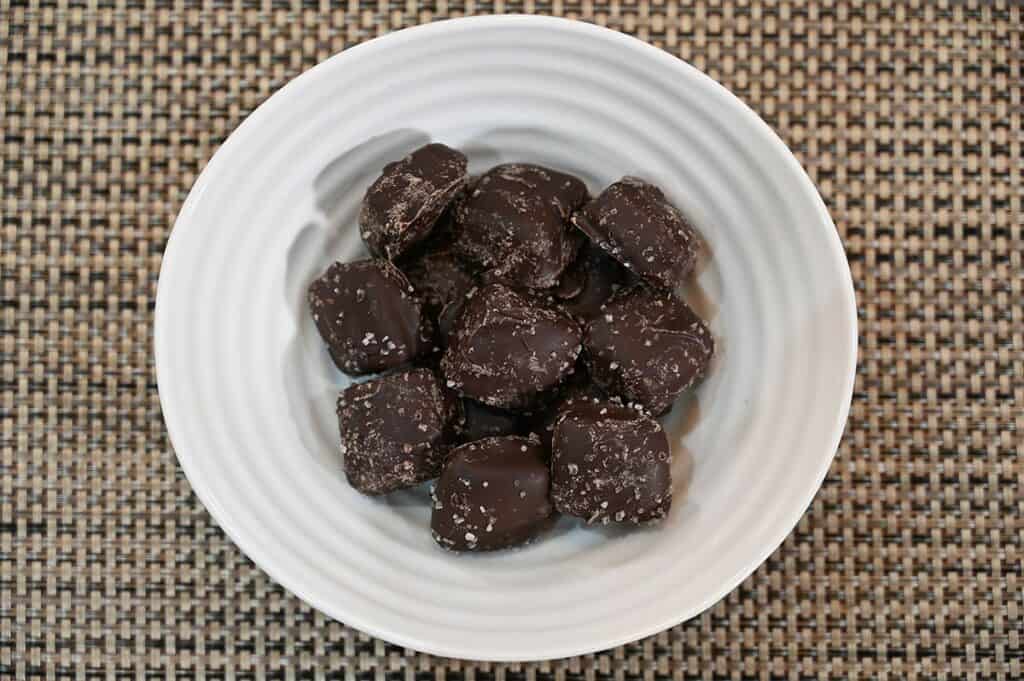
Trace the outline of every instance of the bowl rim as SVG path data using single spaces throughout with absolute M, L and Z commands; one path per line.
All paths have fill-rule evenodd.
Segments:
M 588 22 L 558 17 L 518 14 L 451 18 L 397 30 L 342 50 L 291 79 L 246 116 L 209 159 L 192 186 L 176 218 L 164 250 L 157 284 L 154 312 L 154 363 L 161 408 L 171 446 L 193 491 L 228 538 L 268 576 L 305 603 L 336 620 L 372 636 L 425 653 L 453 658 L 513 662 L 563 658 L 609 649 L 656 634 L 695 617 L 725 597 L 761 566 L 792 532 L 820 489 L 839 447 L 852 402 L 858 355 L 858 325 L 855 289 L 844 246 L 824 202 L 807 173 L 785 143 L 756 112 L 724 86 L 684 60 L 638 38 Z M 761 540 L 753 558 L 736 573 L 722 582 L 722 587 L 686 611 L 633 630 L 582 644 L 532 651 L 518 649 L 480 650 L 427 640 L 383 627 L 362 615 L 318 601 L 288 575 L 271 570 L 251 557 L 257 552 L 240 539 L 228 514 L 221 513 L 213 490 L 194 467 L 191 455 L 174 444 L 184 441 L 178 423 L 180 417 L 160 386 L 167 381 L 166 359 L 173 350 L 163 347 L 161 328 L 166 322 L 168 293 L 164 275 L 166 265 L 173 259 L 194 206 L 214 179 L 227 154 L 222 152 L 240 143 L 241 132 L 260 123 L 256 113 L 288 97 L 296 84 L 331 66 L 335 67 L 354 53 L 367 54 L 383 51 L 403 41 L 434 38 L 453 29 L 518 26 L 539 27 L 580 34 L 636 52 L 703 84 L 726 98 L 751 125 L 751 129 L 772 147 L 795 174 L 802 189 L 802 197 L 816 208 L 819 226 L 824 232 L 836 275 L 843 280 L 841 303 L 846 310 L 850 352 L 836 359 L 846 365 L 843 399 L 836 413 L 829 448 L 799 504 L 792 504 L 793 512 L 780 526 L 787 530 Z

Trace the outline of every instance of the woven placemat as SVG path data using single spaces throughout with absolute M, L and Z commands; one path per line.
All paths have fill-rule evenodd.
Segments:
M 0 215 L 0 678 L 383 679 L 390 681 L 504 681 L 624 679 L 1019 679 L 1024 677 L 1024 353 L 1024 12 L 1020 2 L 700 1 L 684 9 L 667 0 L 514 2 L 320 1 L 155 2 L 151 0 L 0 0 Z M 390 646 L 322 616 L 273 583 L 228 541 L 189 489 L 164 433 L 152 362 L 152 311 L 161 254 L 178 208 L 205 161 L 243 117 L 293 76 L 345 47 L 392 30 L 445 17 L 493 11 L 543 12 L 582 19 L 634 34 L 692 62 L 737 93 L 781 133 L 821 189 L 846 245 L 859 299 L 861 356 L 852 414 L 839 455 L 812 506 L 784 546 L 727 598 L 693 621 L 631 645 L 570 660 L 503 665 L 441 659 Z

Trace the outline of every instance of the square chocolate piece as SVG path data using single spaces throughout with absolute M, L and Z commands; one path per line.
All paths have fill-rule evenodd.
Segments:
M 513 436 L 488 438 L 461 446 L 452 451 L 435 489 L 431 525 L 432 535 L 441 547 L 455 551 L 478 551 L 498 549 L 526 543 L 547 526 L 553 510 L 549 495 L 550 476 L 543 450 L 537 439 Z
M 356 375 L 383 371 L 401 366 L 432 347 L 432 326 L 410 283 L 394 265 L 384 260 L 365 260 L 351 263 L 335 263 L 308 288 L 308 300 L 314 321 L 336 365 L 345 373 Z
M 581 401 L 570 406 L 560 414 L 555 425 L 552 444 L 552 499 L 560 512 L 586 519 L 588 523 L 643 523 L 664 518 L 670 509 L 672 493 L 669 443 L 661 425 L 641 410 L 610 401 Z
M 540 305 L 500 284 L 489 284 L 472 292 L 455 322 L 441 366 L 447 386 L 463 395 L 495 407 L 522 408 L 541 392 L 556 385 L 571 372 L 581 348 L 581 332 L 577 323 L 566 314 Z
M 429 369 L 414 369 L 351 385 L 338 398 L 337 411 L 346 476 L 353 487 L 366 494 L 377 495 L 417 485 L 438 475 L 448 448 L 446 444 L 451 425 L 456 418 L 458 407 L 454 397 L 442 388 L 436 376 Z
M 361 234 L 370 251 L 376 256 L 393 260 L 427 237 L 440 217 L 468 180 L 466 157 L 460 152 L 437 142 L 419 148 L 401 160 L 385 165 L 381 175 L 366 192 L 359 217 Z
M 633 272 L 654 286 L 673 291 L 694 268 L 699 247 L 698 235 L 690 224 L 657 187 L 634 177 L 626 177 L 607 188 L 573 217 L 573 223 L 594 242 Z
M 653 414 L 660 415 L 671 407 L 676 397 L 704 377 L 714 352 L 714 339 L 707 325 L 681 300 L 641 285 L 618 291 L 588 324 L 585 335 L 585 358 L 595 382 L 610 393 L 641 404 Z
M 489 281 L 499 280 L 518 288 L 548 288 L 557 284 L 560 274 L 573 259 L 581 241 L 580 237 L 568 224 L 569 216 L 588 199 L 586 185 L 576 177 L 540 166 L 527 164 L 504 164 L 493 168 L 482 176 L 457 203 L 454 211 L 458 236 L 455 245 L 464 256 L 489 271 Z

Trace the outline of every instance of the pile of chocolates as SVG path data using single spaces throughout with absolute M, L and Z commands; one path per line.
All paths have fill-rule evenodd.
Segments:
M 434 480 L 431 532 L 438 545 L 454 551 L 492 550 L 527 543 L 551 524 L 557 512 L 593 523 L 637 525 L 665 518 L 672 501 L 671 451 L 658 417 L 705 374 L 715 347 L 708 325 L 672 292 L 693 272 L 698 253 L 698 234 L 656 186 L 628 176 L 591 198 L 579 178 L 534 164 L 504 164 L 471 178 L 464 154 L 435 142 L 386 167 L 364 195 L 359 227 L 372 259 L 333 265 L 309 287 L 308 298 L 314 321 L 336 365 L 349 376 L 377 375 L 343 390 L 337 404 L 344 468 L 350 485 L 364 494 L 379 495 Z

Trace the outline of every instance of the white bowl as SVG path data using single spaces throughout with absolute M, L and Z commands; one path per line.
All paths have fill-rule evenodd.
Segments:
M 764 122 L 725 89 L 687 64 L 636 39 L 591 25 L 549 18 L 516 16 L 461 19 L 400 31 L 347 50 L 295 79 L 251 114 L 221 147 L 194 185 L 175 225 L 161 268 L 156 311 L 156 361 L 163 412 L 179 460 L 199 498 L 238 546 L 283 586 L 331 617 L 404 646 L 446 656 L 499 660 L 553 658 L 608 648 L 663 630 L 703 611 L 740 583 L 781 543 L 809 504 L 830 465 L 846 420 L 855 371 L 856 321 L 852 282 L 840 241 L 823 203 L 796 160 Z M 305 304 L 304 289 L 331 261 L 361 257 L 356 215 L 361 195 L 383 165 L 431 139 L 465 150 L 474 172 L 508 159 L 537 162 L 577 174 L 595 191 L 626 173 L 658 183 L 699 228 L 712 254 L 687 296 L 710 320 L 718 341 L 718 361 L 709 379 L 665 420 L 674 449 L 675 500 L 670 517 L 659 526 L 629 532 L 584 527 L 564 517 L 550 534 L 525 549 L 482 555 L 453 555 L 436 547 L 428 531 L 429 511 L 425 487 L 375 500 L 351 490 L 342 472 L 334 413 L 335 395 L 346 383 L 322 347 Z

